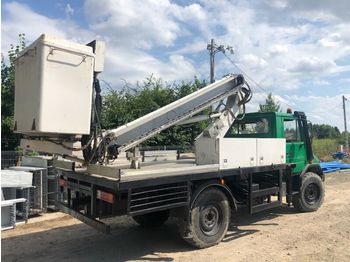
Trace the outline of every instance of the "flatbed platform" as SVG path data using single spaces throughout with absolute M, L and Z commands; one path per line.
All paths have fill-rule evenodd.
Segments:
M 130 168 L 130 165 L 113 165 L 107 166 L 109 174 L 103 175 L 103 169 L 99 170 L 96 173 L 90 172 L 88 168 L 77 168 L 73 171 L 62 171 L 66 174 L 70 174 L 70 178 L 75 176 L 78 180 L 83 178 L 92 181 L 105 181 L 108 183 L 121 185 L 133 183 L 132 184 L 142 181 L 142 184 L 145 185 L 146 181 L 168 179 L 172 177 L 177 177 L 201 175 L 208 173 L 219 173 L 219 164 L 205 165 L 196 165 L 195 159 L 179 159 L 181 160 L 163 161 L 158 161 L 143 163 L 141 169 L 134 169 Z M 189 180 L 183 178 L 179 180 Z M 115 170 L 112 173 L 111 170 Z
M 79 168 L 74 171 L 64 171 L 65 174 L 72 178 L 88 181 L 95 184 L 109 188 L 122 190 L 134 187 L 157 185 L 166 182 L 168 183 L 188 181 L 193 181 L 205 179 L 223 178 L 227 176 L 264 172 L 274 170 L 280 170 L 285 169 L 286 164 L 236 168 L 230 169 L 220 170 L 219 164 L 201 165 L 196 165 L 195 159 L 179 159 L 181 160 L 165 161 L 158 161 L 142 163 L 141 169 L 132 169 L 129 165 L 107 166 L 108 170 L 113 170 L 113 175 L 102 175 L 101 172 L 92 173 L 86 168 Z
M 219 172 L 219 164 L 203 165 L 196 165 L 195 160 L 193 159 L 183 159 L 183 160 L 156 162 L 144 163 L 140 169 L 131 169 L 129 168 L 125 169 L 121 169 L 120 182 L 126 182 L 157 177 L 170 176 L 183 175 L 204 173 L 213 172 Z

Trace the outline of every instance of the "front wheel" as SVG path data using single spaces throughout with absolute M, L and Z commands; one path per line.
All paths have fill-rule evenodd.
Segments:
M 293 197 L 292 201 L 295 208 L 302 212 L 310 212 L 318 210 L 322 204 L 324 199 L 325 192 L 324 185 L 321 179 L 316 173 L 308 172 L 302 176 L 301 186 L 300 189 L 299 194 Z
M 179 226 L 179 230 L 184 240 L 194 246 L 200 248 L 204 248 L 218 244 L 224 237 L 227 231 L 230 221 L 230 217 L 231 211 L 228 199 L 223 192 L 215 188 L 210 188 L 205 190 L 198 196 L 193 205 L 191 211 L 191 221 L 185 222 L 180 220 Z

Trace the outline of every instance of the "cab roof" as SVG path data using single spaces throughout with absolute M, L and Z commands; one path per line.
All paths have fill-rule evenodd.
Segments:
M 253 118 L 270 117 L 275 117 L 290 118 L 294 118 L 294 115 L 292 113 L 278 112 L 255 112 L 251 113 L 247 113 L 245 114 L 245 118 Z

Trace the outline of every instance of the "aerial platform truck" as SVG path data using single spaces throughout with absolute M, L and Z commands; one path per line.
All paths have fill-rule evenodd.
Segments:
M 179 231 L 184 240 L 200 249 L 217 244 L 224 238 L 233 215 L 239 206 L 246 206 L 251 214 L 281 206 L 284 195 L 286 203 L 303 212 L 315 211 L 321 206 L 324 196 L 324 176 L 317 158 L 312 154 L 310 124 L 303 112 L 291 112 L 245 113 L 245 104 L 250 101 L 252 93 L 243 75 L 231 74 L 195 92 L 124 125 L 108 130 L 100 129 L 101 93 L 98 76 L 104 68 L 105 43 L 96 40 L 86 45 L 79 44 L 43 35 L 19 54 L 15 64 L 15 132 L 23 134 L 20 146 L 26 151 L 35 151 L 62 157 L 55 157 L 54 164 L 60 176 L 58 205 L 61 210 L 102 232 L 110 233 L 110 225 L 103 222 L 104 218 L 127 215 L 143 226 L 160 226 L 171 216 L 177 218 Z M 193 159 L 179 159 L 171 161 L 142 162 L 139 145 L 160 132 L 175 125 L 183 125 L 206 120 L 209 124 L 194 141 L 195 155 Z M 128 161 L 120 162 L 118 157 L 124 153 Z M 209 108 L 214 108 L 209 115 L 199 114 Z

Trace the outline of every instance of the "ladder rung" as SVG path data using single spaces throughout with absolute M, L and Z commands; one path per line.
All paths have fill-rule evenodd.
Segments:
M 278 207 L 282 205 L 279 201 L 275 201 L 270 203 L 265 203 L 254 206 L 251 208 L 252 212 L 251 212 L 252 214 L 255 213 L 269 209 L 276 207 Z
M 279 193 L 279 187 L 272 187 L 270 188 L 262 189 L 254 191 L 252 191 L 251 196 L 253 198 L 263 196 L 269 195 L 277 193 Z

